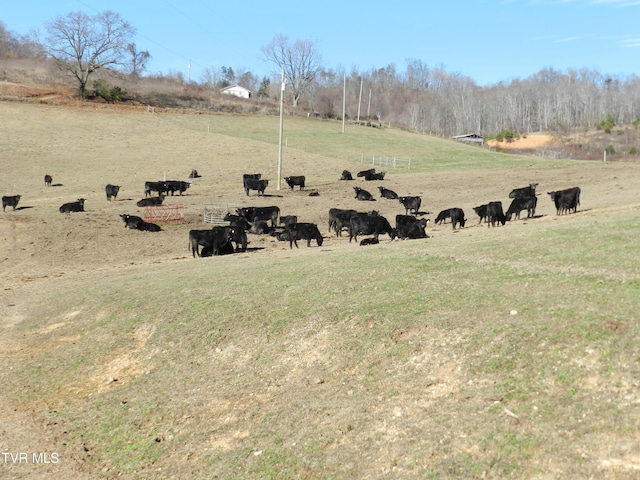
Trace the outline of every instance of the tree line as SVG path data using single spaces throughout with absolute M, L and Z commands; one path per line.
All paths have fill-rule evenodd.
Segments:
M 576 128 L 590 128 L 601 125 L 606 118 L 614 125 L 637 123 L 640 118 L 640 79 L 636 75 L 612 76 L 587 68 L 562 71 L 546 68 L 527 78 L 478 87 L 471 78 L 456 72 L 448 72 L 442 65 L 430 66 L 420 59 L 410 59 L 402 72 L 393 64 L 365 71 L 333 69 L 324 66 L 315 44 L 308 40 L 290 41 L 286 35 L 277 35 L 262 49 L 263 59 L 275 66 L 273 74 L 260 77 L 247 69 L 226 66 L 206 68 L 200 79 L 186 82 L 182 75 L 172 76 L 172 80 L 181 83 L 193 83 L 215 90 L 237 83 L 252 91 L 254 101 L 278 101 L 281 89 L 281 73 L 286 77 L 285 98 L 290 109 L 330 118 L 342 118 L 344 106 L 347 119 L 374 121 L 441 136 L 476 133 L 489 137 L 506 130 L 524 134 L 546 131 L 566 132 Z M 148 51 L 139 51 L 133 41 L 136 29 L 114 12 L 106 11 L 92 16 L 77 12 L 57 17 L 45 25 L 46 38 L 42 41 L 12 33 L 0 21 L 0 58 L 25 58 L 50 59 L 76 82 L 80 98 L 85 95 L 91 76 L 100 69 L 111 69 L 125 74 L 130 78 L 142 78 L 152 56 Z
M 362 72 L 353 71 L 346 75 L 348 114 L 353 118 L 356 111 L 365 111 L 387 122 L 393 122 L 421 132 L 449 136 L 468 133 L 477 133 L 487 136 L 492 136 L 506 129 L 525 134 L 536 132 L 553 131 L 563 133 L 576 128 L 593 128 L 599 126 L 608 116 L 614 125 L 633 124 L 640 116 L 640 78 L 636 76 L 611 76 L 592 69 L 571 69 L 564 71 L 547 68 L 525 79 L 519 79 L 488 86 L 477 86 L 471 78 L 455 73 L 448 72 L 442 67 L 430 67 L 420 60 L 411 60 L 404 71 L 398 72 L 394 65 Z M 344 72 L 329 71 L 321 72 L 308 100 L 312 109 L 323 112 L 335 112 L 338 107 Z

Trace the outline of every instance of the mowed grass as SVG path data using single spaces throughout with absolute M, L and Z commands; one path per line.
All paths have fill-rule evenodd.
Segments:
M 580 214 L 554 221 L 531 220 L 528 228 L 470 230 L 416 241 L 389 242 L 366 248 L 304 248 L 286 254 L 167 260 L 72 273 L 55 280 L 56 288 L 33 296 L 23 319 L 11 331 L 15 357 L 10 376 L 5 371 L 6 395 L 55 429 L 71 454 L 93 478 L 403 478 L 634 478 L 640 467 L 640 414 L 638 410 L 640 277 L 636 263 L 640 249 L 640 222 L 637 207 L 600 215 Z M 94 136 L 94 153 L 82 142 L 70 149 L 70 165 L 83 164 L 78 151 L 95 159 L 106 158 L 133 175 L 141 163 L 147 169 L 138 176 L 159 171 L 182 154 L 212 152 L 220 165 L 234 163 L 231 173 L 216 180 L 223 184 L 270 163 L 272 118 L 120 115 L 82 111 L 64 118 L 66 124 L 92 126 L 80 136 Z M 368 146 L 415 159 L 416 173 L 439 169 L 528 169 L 532 160 L 488 152 L 405 132 L 358 127 L 358 133 L 340 134 L 340 123 L 286 119 L 297 162 L 321 159 L 327 166 L 318 173 L 331 179 L 348 158 L 357 168 L 360 150 Z M 31 145 L 0 144 L 11 160 L 25 153 L 35 160 L 24 168 L 40 173 L 39 155 L 56 165 L 63 164 L 63 148 L 49 151 L 34 140 Z M 60 127 L 57 135 L 35 121 L 30 127 L 69 146 L 73 136 Z M 127 151 L 144 158 L 133 165 L 119 160 Z M 75 180 L 79 192 L 89 173 L 80 169 Z M 561 162 L 536 161 L 536 167 L 561 168 Z M 180 145 L 166 141 L 177 131 L 183 136 Z

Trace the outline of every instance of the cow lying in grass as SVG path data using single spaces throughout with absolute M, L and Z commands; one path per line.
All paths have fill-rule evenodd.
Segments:
M 142 231 L 157 232 L 162 230 L 161 227 L 156 224 L 144 221 L 141 217 L 124 214 L 119 215 L 125 224 L 125 228 Z
M 85 199 L 79 198 L 77 201 L 63 204 L 59 209 L 60 213 L 80 212 L 84 212 L 84 205 Z

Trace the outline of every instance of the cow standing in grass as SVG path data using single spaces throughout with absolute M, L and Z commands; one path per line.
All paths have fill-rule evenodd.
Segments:
M 300 191 L 305 189 L 305 183 L 306 179 L 305 176 L 287 176 L 289 177 L 284 177 L 284 179 L 292 191 L 293 191 L 295 186 L 298 186 Z
M 580 199 L 581 189 L 578 187 L 573 187 L 571 188 L 559 191 L 548 192 L 555 205 L 557 214 L 558 215 L 566 213 L 576 212 L 577 208 L 580 204 Z
M 120 186 L 116 185 L 108 184 L 105 186 L 105 190 L 107 201 L 116 200 L 116 198 L 119 192 Z
M 398 198 L 399 202 L 402 203 L 405 208 L 405 214 L 408 214 L 410 212 L 415 215 L 417 215 L 419 211 L 421 204 L 421 196 L 403 196 Z
M 312 223 L 291 223 L 285 226 L 285 230 L 291 249 L 293 244 L 298 248 L 297 240 L 307 240 L 307 247 L 310 247 L 311 240 L 315 240 L 318 246 L 322 246 L 323 242 L 323 238 L 316 224 Z
M 12 196 L 3 196 L 2 199 L 2 208 L 4 213 L 6 207 L 8 206 L 12 207 L 12 210 L 15 210 L 20 200 L 21 196 L 22 195 L 16 195 Z

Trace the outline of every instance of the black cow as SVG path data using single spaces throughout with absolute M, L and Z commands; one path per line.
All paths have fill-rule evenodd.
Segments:
M 180 197 L 190 186 L 190 183 L 185 181 L 169 180 L 165 182 L 166 187 L 166 191 L 171 193 L 173 197 L 175 191 L 179 192 Z
M 156 224 L 150 222 L 143 221 L 143 222 L 138 224 L 137 229 L 137 230 L 141 231 L 158 232 L 162 230 L 160 226 Z
M 489 227 L 496 225 L 496 222 L 499 222 L 503 225 L 505 225 L 507 219 L 503 211 L 502 202 L 500 201 L 495 201 L 487 203 L 486 212 L 487 222 Z
M 487 210 L 488 204 L 484 204 L 476 207 L 473 207 L 474 211 L 479 217 L 479 222 L 477 223 L 480 223 L 487 218 Z
M 150 196 L 152 192 L 156 192 L 160 195 L 164 195 L 168 191 L 166 182 L 162 181 L 146 181 L 144 189 L 145 191 L 145 197 Z
M 85 199 L 81 198 L 74 202 L 66 203 L 59 207 L 60 213 L 79 212 L 84 212 L 84 205 Z
M 15 210 L 20 200 L 21 196 L 22 195 L 16 195 L 12 196 L 3 196 L 2 199 L 2 208 L 4 213 L 6 207 L 8 206 L 12 207 L 13 210 Z
M 387 219 L 383 216 L 377 215 L 359 214 L 351 217 L 349 227 L 350 243 L 354 238 L 357 243 L 357 235 L 373 235 L 377 239 L 380 233 L 387 233 L 392 241 L 397 235 L 396 230 L 392 228 Z
M 332 208 L 329 211 L 329 231 L 334 230 L 337 236 L 342 236 L 342 230 L 349 230 L 350 221 L 352 216 L 375 216 L 379 215 L 379 211 L 372 210 L 368 212 L 357 212 L 356 210 Z
M 125 228 L 133 229 L 137 229 L 137 225 L 142 222 L 144 222 L 144 221 L 141 217 L 132 215 L 124 214 L 119 215 L 125 224 Z
M 409 225 L 414 223 L 418 220 L 415 216 L 411 215 L 407 215 L 399 214 L 397 215 L 396 216 L 396 229 L 397 229 L 403 226 Z
M 451 219 L 452 226 L 455 230 L 457 224 L 459 224 L 461 228 L 465 226 L 466 221 L 463 210 L 454 206 L 453 208 L 442 210 L 438 215 L 435 220 L 435 224 L 442 223 L 446 223 L 446 219 Z
M 364 201 L 375 201 L 375 198 L 367 191 L 358 187 L 353 187 L 355 192 L 355 197 L 357 200 Z
M 150 197 L 139 200 L 136 204 L 139 207 L 145 207 L 149 206 L 160 205 L 162 204 L 165 197 L 162 194 L 157 197 Z
M 201 176 L 197 171 L 196 169 L 192 169 L 191 173 L 189 174 L 188 178 L 200 178 Z
M 379 239 L 377 238 L 372 237 L 370 238 L 366 238 L 361 240 L 359 244 L 361 246 L 365 246 L 370 245 L 379 244 Z
M 189 230 L 189 248 L 191 249 L 193 258 L 202 256 L 198 246 L 203 246 L 203 250 L 210 249 L 212 255 L 219 255 L 231 240 L 233 227 L 224 227 L 216 226 L 209 230 Z
M 397 193 L 392 190 L 386 188 L 382 186 L 379 186 L 378 188 L 380 192 L 382 198 L 391 199 L 398 199 L 398 197 Z
M 268 179 L 261 179 L 247 178 L 243 180 L 244 186 L 245 191 L 247 196 L 249 196 L 249 191 L 254 190 L 258 191 L 258 196 L 264 196 L 264 192 L 268 185 Z
M 340 180 L 348 181 L 353 179 L 351 172 L 347 170 L 343 170 L 342 174 L 341 175 Z
M 289 177 L 284 177 L 284 179 L 287 183 L 293 192 L 295 186 L 299 186 L 299 190 L 304 190 L 305 186 L 305 176 L 287 176 Z
M 399 202 L 402 203 L 405 208 L 405 214 L 407 214 L 411 211 L 415 215 L 417 215 L 421 205 L 421 196 L 404 196 L 402 197 L 398 197 Z
M 221 255 L 232 254 L 235 252 L 233 244 L 230 239 L 226 244 L 219 246 L 217 250 L 217 255 Z M 214 255 L 213 249 L 213 245 L 207 245 L 202 248 L 200 255 L 202 257 L 209 257 Z
M 366 177 L 366 176 L 375 174 L 375 168 L 371 168 L 371 169 L 364 170 L 357 173 L 357 177 Z
M 527 210 L 527 218 L 533 217 L 535 215 L 535 211 L 537 203 L 537 196 L 529 196 L 525 197 L 514 197 L 505 215 L 510 222 L 514 214 L 516 219 L 520 219 L 520 212 L 523 210 Z
M 298 248 L 297 240 L 307 240 L 307 247 L 310 247 L 311 240 L 315 240 L 318 246 L 322 246 L 323 242 L 323 238 L 316 224 L 312 223 L 292 223 L 285 226 L 285 231 L 290 243 L 290 248 L 292 248 L 293 244 Z
M 51 186 L 52 182 L 52 176 L 48 174 L 47 173 L 44 177 L 44 182 L 47 187 Z
M 451 209 L 447 209 L 440 211 L 436 218 L 434 222 L 436 224 L 442 223 L 446 223 L 446 219 L 450 219 Z
M 374 173 L 369 173 L 364 176 L 365 181 L 373 181 L 377 180 L 379 181 L 384 180 L 384 175 L 385 177 L 386 172 L 372 172 Z
M 275 228 L 269 226 L 267 221 L 263 220 L 256 220 L 252 222 L 248 231 L 250 233 L 259 235 L 266 234 L 270 234 L 274 232 Z
M 457 224 L 460 228 L 464 228 L 466 221 L 463 209 L 456 207 L 454 207 L 449 210 L 451 211 L 450 216 L 452 223 L 452 228 L 455 229 Z
M 230 222 L 230 225 L 235 226 L 247 231 L 251 228 L 251 224 L 243 217 L 229 213 L 228 212 L 222 220 Z
M 129 214 L 121 214 L 120 217 L 125 223 L 125 228 L 127 228 L 142 231 L 157 232 L 162 230 L 161 227 L 156 224 L 144 221 L 141 217 L 128 215 Z
M 516 188 L 512 190 L 509 194 L 509 198 L 514 199 L 514 198 L 531 197 L 536 197 L 536 188 L 538 185 L 538 183 L 533 183 L 526 187 Z
M 234 232 L 236 228 L 232 226 L 214 226 L 211 231 L 213 232 L 212 243 L 206 246 L 207 248 L 211 248 L 212 255 L 221 255 L 227 253 L 233 253 L 234 250 L 232 244 L 235 234 Z
M 229 221 L 230 225 L 232 227 L 231 239 L 235 244 L 235 251 L 245 252 L 248 244 L 247 233 L 251 228 L 251 224 L 242 217 L 228 213 L 224 217 L 224 221 Z
M 247 248 L 248 241 L 247 236 L 247 230 L 251 227 L 243 218 L 238 218 L 237 220 L 233 219 L 230 223 L 231 228 L 232 227 L 230 235 L 231 235 L 231 240 L 235 245 L 235 252 L 245 252 Z
M 120 186 L 117 185 L 107 184 L 105 188 L 106 196 L 106 197 L 108 201 L 115 200 L 119 192 L 119 190 Z
M 356 210 L 347 209 L 331 208 L 329 211 L 329 220 L 328 227 L 329 231 L 334 230 L 337 236 L 341 236 L 342 229 L 348 229 L 350 217 L 353 215 L 358 214 Z
M 414 222 L 402 225 L 397 228 L 397 234 L 398 238 L 403 239 L 408 239 L 429 238 L 425 230 L 429 220 L 423 218 Z
M 247 248 L 248 241 L 246 231 L 242 228 L 237 227 L 232 225 L 233 227 L 231 233 L 231 239 L 235 244 L 235 251 L 240 252 L 246 252 Z
M 250 223 L 252 223 L 258 220 L 271 220 L 271 226 L 274 227 L 277 225 L 278 218 L 280 214 L 280 209 L 276 206 L 269 206 L 267 207 L 242 207 L 237 210 L 238 215 L 242 217 Z
M 580 197 L 581 189 L 578 187 L 573 187 L 571 188 L 559 191 L 548 192 L 556 207 L 557 216 L 558 215 L 571 212 L 576 213 L 578 204 L 580 206 Z

